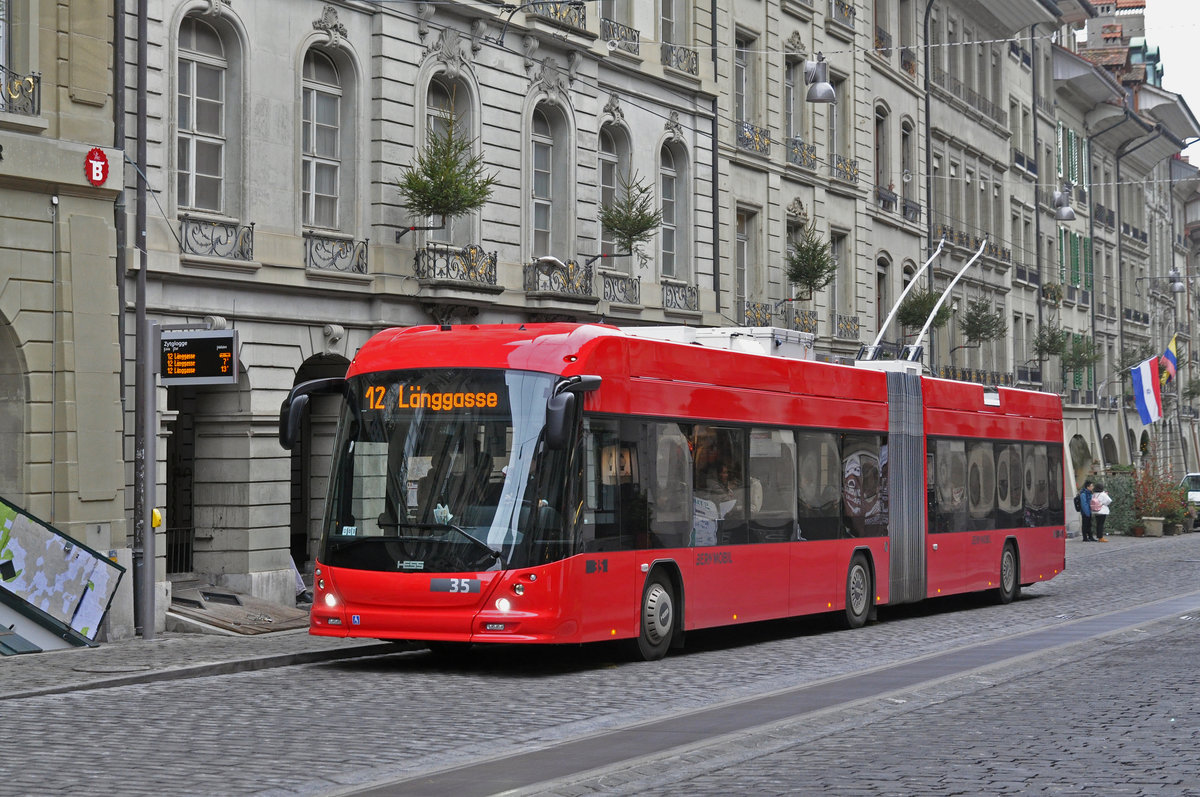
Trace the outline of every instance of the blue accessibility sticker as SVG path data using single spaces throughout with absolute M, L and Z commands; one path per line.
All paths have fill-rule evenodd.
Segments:
M 360 625 L 361 621 L 360 615 L 352 615 L 351 619 L 353 625 Z

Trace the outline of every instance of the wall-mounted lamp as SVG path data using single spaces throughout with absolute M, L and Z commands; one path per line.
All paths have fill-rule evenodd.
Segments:
M 828 65 L 822 53 L 818 52 L 816 61 L 809 60 L 805 61 L 805 82 L 809 87 L 806 96 L 806 100 L 811 103 L 837 103 L 836 93 L 828 78 Z

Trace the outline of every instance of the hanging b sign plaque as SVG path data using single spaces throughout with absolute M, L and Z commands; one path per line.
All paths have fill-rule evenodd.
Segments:
M 109 174 L 110 167 L 108 159 L 104 152 L 98 148 L 92 148 L 87 154 L 85 160 L 85 176 L 92 185 L 98 187 L 104 184 Z

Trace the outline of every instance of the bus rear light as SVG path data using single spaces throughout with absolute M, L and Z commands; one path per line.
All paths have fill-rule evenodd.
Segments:
M 506 598 L 498 598 L 495 603 L 495 607 L 498 611 L 506 613 L 512 610 L 511 602 Z

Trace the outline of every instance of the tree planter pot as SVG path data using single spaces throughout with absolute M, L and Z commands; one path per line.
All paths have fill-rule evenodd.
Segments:
M 1145 527 L 1145 536 L 1150 537 L 1159 537 L 1163 536 L 1163 530 L 1164 518 L 1160 517 L 1144 517 L 1142 520 Z
M 1145 527 L 1141 525 L 1133 525 L 1130 530 L 1132 536 L 1139 537 L 1143 537 L 1145 534 Z

